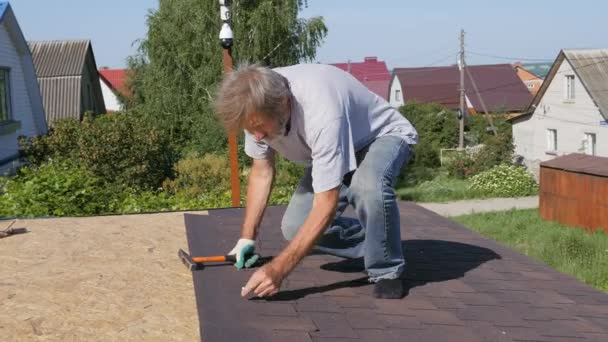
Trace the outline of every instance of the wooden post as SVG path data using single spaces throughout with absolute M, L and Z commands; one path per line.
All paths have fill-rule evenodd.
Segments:
M 237 150 L 238 146 L 237 141 L 237 131 L 230 131 L 228 135 L 229 150 L 230 164 L 231 186 L 232 194 L 232 207 L 240 207 L 240 181 L 239 176 L 238 155 Z M 230 47 L 224 48 L 223 57 L 224 69 L 224 73 L 232 72 L 233 66 L 233 61 Z
M 225 74 L 231 72 L 233 68 L 233 61 L 231 48 L 233 44 L 233 33 L 230 24 L 230 20 L 231 16 L 229 8 L 231 0 L 219 0 L 220 8 L 220 16 L 223 23 L 219 36 L 221 45 L 223 48 L 223 56 L 224 72 Z M 228 132 L 229 155 L 230 163 L 231 188 L 232 192 L 232 207 L 240 207 L 240 185 L 237 148 L 238 148 L 237 132 L 235 129 Z

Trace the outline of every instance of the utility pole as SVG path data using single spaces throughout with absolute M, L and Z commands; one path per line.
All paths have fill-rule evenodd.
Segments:
M 458 65 L 460 73 L 460 104 L 459 127 L 459 147 L 460 149 L 464 148 L 464 121 L 466 114 L 465 88 L 464 77 L 465 69 L 465 41 L 464 43 L 465 34 L 464 30 L 461 30 L 460 39 L 460 49 Z
M 233 70 L 233 61 L 231 49 L 233 42 L 233 33 L 230 26 L 230 13 L 229 8 L 230 4 L 230 0 L 219 0 L 220 8 L 220 15 L 223 22 L 219 36 L 221 44 L 223 48 L 223 54 L 224 74 Z M 240 186 L 238 160 L 237 147 L 237 132 L 233 130 L 228 133 L 230 164 L 231 187 L 232 193 L 232 207 L 240 207 Z

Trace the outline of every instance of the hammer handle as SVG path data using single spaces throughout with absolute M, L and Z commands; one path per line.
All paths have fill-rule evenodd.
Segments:
M 236 257 L 233 255 L 227 255 L 223 256 L 214 256 L 196 257 L 192 257 L 192 260 L 197 263 L 216 262 L 236 262 Z

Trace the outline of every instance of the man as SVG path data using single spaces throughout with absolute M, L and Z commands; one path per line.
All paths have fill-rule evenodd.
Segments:
M 253 159 L 247 194 L 246 210 L 240 238 L 229 254 L 237 256 L 237 268 L 252 266 L 254 259 L 246 258 L 253 252 L 258 229 L 270 195 L 274 174 L 274 154 L 278 153 L 287 159 L 308 166 L 286 210 L 281 227 L 284 237 L 290 241 L 284 250 L 254 273 L 243 288 L 241 295 L 246 296 L 251 292 L 260 297 L 277 294 L 282 281 L 313 248 L 317 251 L 347 258 L 363 258 L 370 281 L 375 283 L 374 294 L 380 298 L 401 298 L 405 294 L 400 278 L 405 266 L 401 243 L 399 214 L 393 187 L 403 165 L 409 160 L 411 153 L 410 145 L 417 143 L 417 132 L 409 122 L 383 99 L 370 91 L 351 75 L 333 66 L 314 64 L 304 64 L 273 69 L 254 65 L 246 65 L 226 75 L 219 89 L 216 101 L 216 111 L 227 128 L 245 129 L 245 153 Z M 354 207 L 359 220 L 341 217 L 342 213 L 349 204 Z

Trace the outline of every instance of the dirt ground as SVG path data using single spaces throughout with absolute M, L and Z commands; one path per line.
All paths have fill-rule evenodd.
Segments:
M 180 261 L 176 254 L 179 248 L 187 249 L 183 213 L 164 213 L 160 214 L 75 218 L 18 220 L 14 227 L 27 228 L 29 232 L 0 239 L 0 341 L 200 341 L 197 315 L 191 274 Z M 6 228 L 10 222 L 0 220 L 0 230 Z

